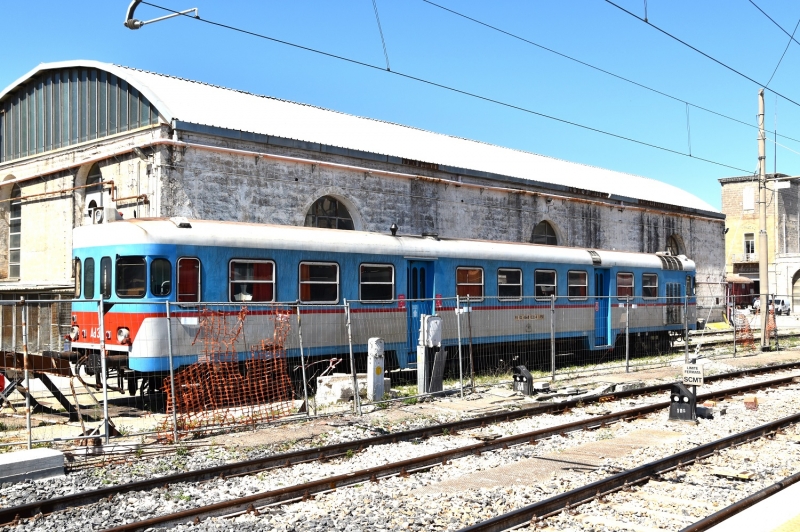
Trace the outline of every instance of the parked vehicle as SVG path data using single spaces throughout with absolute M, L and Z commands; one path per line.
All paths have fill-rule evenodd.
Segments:
M 518 343 L 525 350 L 532 342 L 571 341 L 579 351 L 608 352 L 629 329 L 630 334 L 662 352 L 669 347 L 673 336 L 683 333 L 685 320 L 695 329 L 694 262 L 683 256 L 612 251 L 518 243 L 441 238 L 300 227 L 196 220 L 142 218 L 80 227 L 74 230 L 75 300 L 72 307 L 72 347 L 91 375 L 99 371 L 101 338 L 119 374 L 130 380 L 128 390 L 136 390 L 136 379 L 152 378 L 170 371 L 168 353 L 172 353 L 174 369 L 203 360 L 203 347 L 198 340 L 198 317 L 204 306 L 226 301 L 226 312 L 236 314 L 243 305 L 253 306 L 242 333 L 228 351 L 234 360 L 246 361 L 251 355 L 249 343 L 270 328 L 268 320 L 278 302 L 304 305 L 303 328 L 317 333 L 313 338 L 304 334 L 304 357 L 330 357 L 348 353 L 344 299 L 360 323 L 380 322 L 389 367 L 415 368 L 420 314 L 440 314 L 445 322 L 444 348 L 456 347 L 455 297 L 469 298 L 472 315 L 468 332 L 474 344 Z M 353 352 L 366 353 L 368 333 L 363 327 L 353 329 Z M 300 357 L 298 339 L 290 335 L 285 346 L 287 357 Z M 166 303 L 183 304 L 174 308 L 168 334 Z M 100 330 L 97 300 L 103 296 L 103 334 Z M 551 330 L 550 313 L 556 318 Z
M 777 316 L 783 314 L 788 316 L 791 311 L 791 306 L 789 298 L 776 298 L 768 300 L 768 307 L 770 311 L 774 311 Z M 758 313 L 760 309 L 760 298 L 756 298 L 753 304 L 753 308 L 754 312 Z

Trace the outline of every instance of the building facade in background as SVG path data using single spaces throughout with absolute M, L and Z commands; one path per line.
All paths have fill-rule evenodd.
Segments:
M 767 174 L 766 218 L 767 222 L 769 287 L 763 288 L 759 281 L 759 185 L 757 176 L 749 176 L 725 178 L 719 180 L 722 186 L 722 210 L 726 217 L 725 242 L 727 273 L 752 280 L 751 290 L 753 294 L 759 294 L 763 290 L 771 294 L 792 298 L 792 309 L 800 307 L 800 187 L 796 180 L 780 180 L 790 176 L 779 174 Z
M 723 236 L 724 215 L 692 194 L 658 181 L 287 101 L 93 61 L 41 64 L 0 93 L 0 260 L 0 290 L 9 297 L 35 293 L 70 295 L 72 288 L 71 229 L 84 224 L 107 222 L 120 214 L 126 218 L 184 216 L 194 218 L 385 232 L 395 223 L 401 234 L 435 233 L 442 237 L 481 239 L 642 252 L 667 252 L 687 255 L 697 263 L 698 295 L 722 297 L 725 267 Z

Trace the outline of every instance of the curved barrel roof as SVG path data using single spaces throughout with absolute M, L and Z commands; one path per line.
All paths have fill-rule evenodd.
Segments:
M 167 120 L 277 137 L 465 169 L 561 186 L 688 208 L 718 214 L 718 210 L 689 192 L 658 180 L 566 161 L 533 153 L 423 130 L 398 124 L 351 115 L 314 106 L 250 93 L 179 78 L 95 61 L 69 61 L 40 65 L 0 93 L 0 100 L 15 87 L 44 70 L 83 67 L 103 69 L 125 80 L 143 94 L 158 110 L 160 115 Z

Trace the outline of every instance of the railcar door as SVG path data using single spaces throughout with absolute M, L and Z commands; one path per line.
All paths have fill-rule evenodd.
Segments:
M 599 347 L 609 345 L 610 330 L 610 310 L 611 308 L 609 299 L 610 271 L 606 269 L 595 269 L 595 304 L 594 308 L 595 316 L 595 339 L 594 346 Z
M 407 274 L 408 284 L 407 294 L 408 300 L 407 308 L 408 310 L 407 329 L 409 360 L 411 365 L 416 366 L 416 350 L 418 342 L 421 319 L 422 314 L 432 314 L 433 306 L 433 289 L 434 271 L 433 262 L 427 261 L 409 261 Z

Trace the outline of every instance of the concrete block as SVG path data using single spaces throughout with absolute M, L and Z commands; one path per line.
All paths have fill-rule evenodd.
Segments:
M 41 448 L 0 454 L 0 483 L 13 483 L 28 480 L 44 479 L 64 475 L 64 458 L 62 452 L 54 449 Z
M 316 400 L 317 404 L 327 404 L 352 400 L 353 396 L 353 383 L 351 374 L 339 373 L 335 373 L 330 375 L 317 378 L 317 385 Z M 357 374 L 357 383 L 360 396 L 365 396 L 367 388 L 367 378 L 366 374 Z
M 753 395 L 745 395 L 744 400 L 744 404 L 746 409 L 751 410 L 758 410 L 758 400 L 757 396 Z
M 533 385 L 533 389 L 538 392 L 542 392 L 549 391 L 550 389 L 550 383 L 548 382 L 534 382 Z
M 640 388 L 644 388 L 644 383 L 640 381 L 632 381 L 625 383 L 617 384 L 614 388 L 614 392 L 623 392 Z

